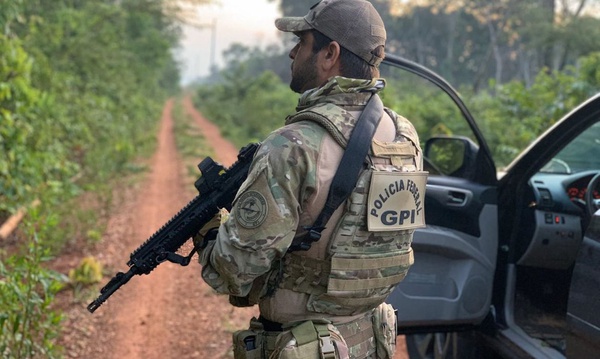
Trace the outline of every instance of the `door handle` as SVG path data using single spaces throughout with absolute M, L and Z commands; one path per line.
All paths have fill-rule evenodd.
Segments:
M 447 204 L 453 206 L 463 206 L 466 204 L 467 200 L 467 193 L 463 192 L 455 191 L 448 191 L 448 193 Z
M 452 207 L 462 207 L 468 205 L 469 201 L 473 198 L 473 193 L 469 190 L 459 188 L 455 187 L 427 184 L 426 196 L 432 200 L 434 200 L 441 205 Z

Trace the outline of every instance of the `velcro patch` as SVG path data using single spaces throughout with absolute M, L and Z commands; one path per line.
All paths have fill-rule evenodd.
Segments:
M 425 227 L 425 222 L 424 205 L 427 176 L 427 172 L 396 172 L 374 171 L 371 178 L 371 182 L 369 191 L 368 214 L 367 226 L 369 231 L 389 231 L 404 230 Z
M 374 155 L 379 157 L 386 156 L 409 156 L 414 158 L 416 155 L 416 150 L 412 143 L 408 142 L 382 142 L 375 139 L 372 142 L 372 150 Z
M 240 226 L 249 229 L 257 228 L 264 222 L 268 214 L 268 207 L 266 199 L 260 192 L 254 191 L 247 191 L 240 196 L 237 200 L 237 204 L 238 212 L 236 216 L 236 219 Z

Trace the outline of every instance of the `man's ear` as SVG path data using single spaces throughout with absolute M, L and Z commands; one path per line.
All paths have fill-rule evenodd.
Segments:
M 321 64 L 322 68 L 326 73 L 335 72 L 339 71 L 339 60 L 341 51 L 340 46 L 336 41 L 332 41 L 321 50 Z

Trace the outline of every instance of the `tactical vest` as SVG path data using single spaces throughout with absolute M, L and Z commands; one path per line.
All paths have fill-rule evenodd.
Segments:
M 370 166 L 360 173 L 356 188 L 344 205 L 345 211 L 338 223 L 328 223 L 328 226 L 336 226 L 331 238 L 321 238 L 320 241 L 329 241 L 326 258 L 312 258 L 298 252 L 288 253 L 283 257 L 282 270 L 278 287 L 311 295 L 306 309 L 315 312 L 343 316 L 359 314 L 372 309 L 383 303 L 395 286 L 403 279 L 414 260 L 411 245 L 414 229 L 372 232 L 367 229 L 367 220 L 368 194 L 373 173 L 378 171 L 393 172 L 420 172 L 422 168 L 422 157 L 417 136 L 411 124 L 405 119 L 386 109 L 396 127 L 395 142 L 385 143 L 374 140 L 371 147 Z M 320 124 L 345 149 L 347 144 L 346 136 L 339 130 L 347 125 L 347 120 L 342 114 L 343 108 L 330 104 L 322 104 L 296 114 L 287 119 L 286 124 L 309 120 Z

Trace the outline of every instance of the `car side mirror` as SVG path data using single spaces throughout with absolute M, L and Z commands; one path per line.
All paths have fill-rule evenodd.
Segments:
M 424 154 L 428 162 L 436 168 L 440 174 L 455 177 L 466 178 L 470 178 L 475 168 L 476 157 L 479 147 L 471 139 L 464 137 L 453 136 L 451 137 L 433 137 L 428 139 L 425 144 Z

